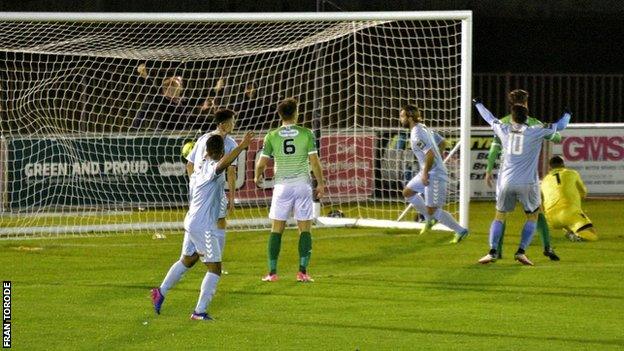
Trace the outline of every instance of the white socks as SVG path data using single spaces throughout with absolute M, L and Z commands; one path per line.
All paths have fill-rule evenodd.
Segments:
M 460 234 L 466 230 L 466 229 L 459 225 L 455 219 L 449 213 L 445 211 L 440 208 L 438 208 L 432 217 L 438 220 L 438 222 L 444 225 L 452 230 L 457 233 Z
M 167 274 L 160 287 L 160 291 L 163 296 L 166 295 L 167 291 L 173 287 L 182 277 L 188 269 L 179 259 L 177 262 L 173 264 Z
M 211 301 L 216 291 L 216 287 L 219 281 L 220 277 L 219 275 L 209 272 L 207 272 L 202 282 L 201 287 L 199 298 L 198 302 L 195 309 L 195 313 L 206 313 L 207 307 Z

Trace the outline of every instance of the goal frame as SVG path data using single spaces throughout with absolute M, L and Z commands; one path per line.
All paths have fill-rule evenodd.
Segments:
M 470 143 L 472 64 L 472 11 L 386 11 L 384 12 L 324 12 L 262 13 L 74 13 L 48 12 L 0 12 L 0 21 L 7 22 L 79 22 L 222 22 L 284 22 L 307 21 L 342 21 L 439 20 L 461 20 L 460 134 L 459 145 L 460 158 L 459 183 L 459 222 L 463 227 L 468 227 L 468 221 L 470 194 Z M 317 217 L 316 225 L 341 226 L 365 226 L 395 228 L 418 228 L 423 225 L 419 223 L 386 220 Z M 155 222 L 144 228 L 145 224 L 139 224 L 131 229 L 160 229 Z M 162 228 L 172 229 L 176 226 L 168 222 Z M 434 229 L 448 230 L 448 228 L 438 224 Z M 110 226 L 104 225 L 103 231 L 109 231 Z M 259 224 L 265 224 L 266 220 L 258 220 Z M 91 226 L 88 231 L 99 231 Z M 184 226 L 179 222 L 179 229 Z M 58 230 L 50 228 L 53 233 Z

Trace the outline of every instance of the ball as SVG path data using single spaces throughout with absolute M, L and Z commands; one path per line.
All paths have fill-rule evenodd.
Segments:
M 189 155 L 195 144 L 194 140 L 189 142 L 187 142 L 183 145 L 181 153 L 182 157 L 186 158 Z

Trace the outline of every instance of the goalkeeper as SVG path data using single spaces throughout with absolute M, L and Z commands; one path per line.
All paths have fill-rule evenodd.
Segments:
M 577 171 L 571 169 L 565 168 L 564 160 L 559 156 L 554 156 L 549 160 L 550 171 L 543 179 L 541 185 L 541 189 L 546 218 L 554 229 L 565 229 L 567 232 L 566 236 L 571 240 L 576 241 L 584 240 L 591 241 L 596 241 L 598 237 L 591 221 L 581 209 L 581 199 L 585 197 L 587 193 L 587 189 L 584 184 Z
M 550 235 L 547 222 L 544 214 L 540 211 L 537 221 L 537 230 L 540 234 L 544 249 L 543 254 L 553 261 L 560 261 L 550 244 Z M 500 139 L 494 135 L 489 152 L 485 179 L 488 187 L 492 188 L 492 183 L 493 179 L 492 172 L 501 152 L 502 147 Z M 508 95 L 508 102 L 511 107 L 517 104 L 522 105 L 528 109 L 528 101 L 529 95 L 527 91 L 520 89 L 512 90 Z M 505 223 L 503 223 L 502 232 L 497 250 L 498 258 L 502 258 L 502 249 L 505 230 Z M 543 124 L 536 118 L 529 116 L 525 124 L 530 126 Z M 561 142 L 561 136 L 559 132 L 556 132 L 548 139 L 556 143 Z M 500 119 L 501 124 L 511 124 L 511 113 Z

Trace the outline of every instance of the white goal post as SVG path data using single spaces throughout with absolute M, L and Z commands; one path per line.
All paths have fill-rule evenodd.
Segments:
M 249 229 L 269 226 L 267 216 L 271 193 L 270 170 L 264 189 L 253 185 L 253 165 L 267 131 L 280 125 L 274 113 L 278 100 L 293 96 L 300 102 L 300 123 L 315 132 L 328 185 L 316 225 L 374 226 L 392 228 L 418 228 L 422 225 L 406 215 L 401 189 L 418 168 L 409 150 L 409 139 L 397 120 L 400 107 L 407 103 L 419 104 L 427 125 L 442 134 L 455 148 L 447 160 L 450 176 L 447 210 L 456 216 L 463 227 L 468 225 L 470 166 L 472 11 L 436 11 L 432 12 L 253 13 L 0 13 L 0 237 L 50 236 L 105 232 L 137 232 L 181 229 L 186 208 L 188 183 L 181 148 L 215 126 L 210 121 L 216 108 L 230 108 L 238 113 L 235 140 L 248 130 L 256 130 L 258 137 L 238 159 L 235 208 L 227 220 L 231 228 Z

